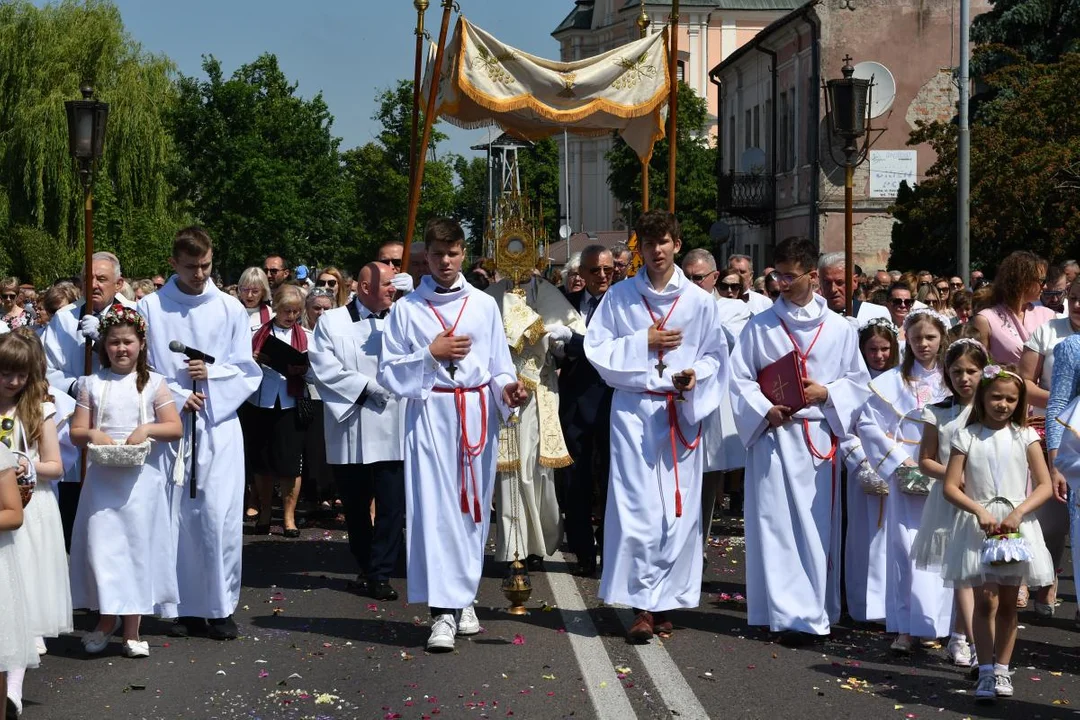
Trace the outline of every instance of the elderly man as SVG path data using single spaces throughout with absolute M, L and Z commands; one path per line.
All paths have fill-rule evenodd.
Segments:
M 393 601 L 399 596 L 388 581 L 402 553 L 405 512 L 405 494 L 403 452 L 403 420 L 399 400 L 376 381 L 384 326 L 397 289 L 393 286 L 394 266 L 375 261 L 363 267 L 357 275 L 357 297 L 346 306 L 324 313 L 317 326 L 308 354 L 324 406 L 326 452 L 344 508 L 351 551 L 361 571 L 350 587 L 379 601 Z M 375 502 L 374 525 L 368 511 L 373 498 Z
M 764 295 L 753 291 L 754 274 L 752 260 L 749 256 L 736 254 L 728 257 L 728 268 L 738 273 L 743 285 L 742 300 L 747 303 L 752 314 L 756 315 L 771 307 L 772 301 Z
M 823 254 L 818 261 L 818 294 L 824 298 L 830 310 L 845 316 L 847 295 L 853 285 L 845 281 L 845 255 L 841 252 Z M 852 306 L 853 310 L 852 316 L 856 321 L 857 327 L 861 329 L 874 317 L 889 318 L 888 308 L 855 299 Z
M 1071 284 L 1080 273 L 1080 265 L 1076 260 L 1070 259 L 1062 263 L 1068 283 Z
M 575 463 L 567 469 L 563 508 L 568 545 L 577 558 L 577 573 L 592 578 L 597 572 L 597 544 L 602 542 L 603 510 L 606 499 L 609 459 L 609 425 L 612 391 L 584 355 L 584 333 L 573 332 L 571 339 L 565 343 L 558 381 L 560 399 L 559 413 L 567 448 Z M 584 288 L 566 296 L 586 327 L 610 286 L 615 273 L 612 252 L 600 245 L 590 245 L 582 250 L 580 270 L 586 284 Z M 592 523 L 593 510 L 598 498 L 599 504 L 600 530 L 594 534 Z
M 614 274 L 613 284 L 625 279 L 627 277 L 631 262 L 631 252 L 628 246 L 623 243 L 616 243 L 611 248 L 611 252 L 613 260 Z
M 290 276 L 290 271 L 286 262 L 282 256 L 273 254 L 266 257 L 263 265 L 263 269 L 268 279 L 272 292 L 288 280 Z
M 731 496 L 731 512 L 742 514 L 743 481 L 746 453 L 735 428 L 730 395 L 725 394 L 717 411 L 708 416 L 702 427 L 704 454 L 702 497 L 702 518 L 704 539 L 708 541 L 716 499 L 721 487 Z M 718 305 L 720 317 L 729 349 L 734 347 L 740 332 L 753 315 L 748 304 L 739 300 L 722 297 L 715 289 L 718 273 L 714 256 L 706 249 L 693 249 L 684 256 L 682 267 L 687 278 L 714 297 Z

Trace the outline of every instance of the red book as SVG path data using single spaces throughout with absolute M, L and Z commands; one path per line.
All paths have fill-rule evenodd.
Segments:
M 789 407 L 793 413 L 807 406 L 798 354 L 793 351 L 762 369 L 758 375 L 757 381 L 767 399 L 775 405 L 780 405 Z

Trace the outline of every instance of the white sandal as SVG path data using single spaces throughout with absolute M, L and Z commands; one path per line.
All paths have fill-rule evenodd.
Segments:
M 96 630 L 83 637 L 82 641 L 85 651 L 89 654 L 99 654 L 106 648 L 109 643 L 111 636 L 115 634 L 122 626 L 121 618 L 117 618 L 114 627 L 108 633 L 98 630 Z
M 130 658 L 145 658 L 149 656 L 149 646 L 147 641 L 135 640 L 126 640 L 124 643 L 123 652 L 124 656 Z

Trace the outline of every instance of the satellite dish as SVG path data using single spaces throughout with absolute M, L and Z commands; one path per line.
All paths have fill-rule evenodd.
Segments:
M 854 78 L 872 80 L 870 118 L 877 118 L 889 110 L 895 98 L 896 90 L 895 80 L 891 72 L 882 64 L 870 61 L 863 61 L 854 66 Z
M 741 154 L 740 167 L 741 172 L 746 173 L 763 173 L 766 168 L 766 154 L 764 150 L 760 148 L 752 147 L 747 149 Z
M 568 224 L 564 224 L 560 226 L 558 233 L 560 238 L 565 241 L 569 239 L 572 233 L 572 228 Z
M 721 220 L 713 223 L 710 228 L 709 233 L 711 239 L 715 242 L 722 242 L 728 239 L 731 234 L 731 227 L 725 222 Z

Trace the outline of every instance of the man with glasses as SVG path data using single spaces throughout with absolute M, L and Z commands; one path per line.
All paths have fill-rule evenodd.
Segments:
M 560 401 L 559 413 L 567 448 L 575 463 L 567 468 L 563 510 L 568 544 L 577 559 L 576 573 L 585 577 L 595 577 L 598 568 L 597 551 L 599 544 L 602 552 L 603 514 L 607 493 L 609 458 L 609 426 L 612 391 L 585 356 L 584 347 L 584 333 L 574 332 L 564 346 L 558 381 Z M 566 296 L 586 328 L 611 285 L 615 272 L 612 252 L 601 245 L 590 245 L 582 249 L 580 271 L 585 281 L 585 288 Z M 594 533 L 592 517 L 598 499 L 599 526 Z
M 623 243 L 616 243 L 611 248 L 611 252 L 613 260 L 614 276 L 612 284 L 622 281 L 627 277 L 631 260 L 631 252 L 628 246 Z
M 1045 306 L 1057 313 L 1059 318 L 1063 318 L 1069 316 L 1065 310 L 1065 295 L 1069 285 L 1064 268 L 1060 265 L 1055 264 L 1048 267 L 1039 300 L 1033 304 Z
M 165 284 L 166 280 L 164 276 L 160 274 L 156 274 L 150 279 L 155 289 L 156 290 L 160 290 L 163 285 Z
M 868 393 L 869 375 L 862 360 L 855 326 L 829 309 L 827 301 L 813 290 L 818 278 L 818 251 L 811 240 L 792 236 L 777 245 L 774 254 L 782 295 L 770 310 L 750 319 L 732 355 L 735 423 L 747 450 L 745 520 L 748 624 L 767 626 L 789 644 L 800 644 L 809 638 L 825 636 L 840 616 L 841 508 L 840 458 L 835 456 L 838 440 L 847 436 Z M 757 382 L 762 371 L 795 351 L 807 406 L 797 411 L 769 400 L 766 391 L 776 398 L 776 388 L 764 388 Z
M 756 315 L 766 310 L 772 305 L 772 301 L 764 295 L 753 291 L 753 283 L 754 277 L 752 260 L 748 255 L 729 255 L 728 262 L 728 268 L 737 272 L 741 279 L 743 285 L 741 299 L 748 304 L 752 313 Z
M 847 294 L 854 285 L 845 281 L 845 256 L 843 252 L 835 252 L 822 255 L 818 262 L 818 292 L 825 300 L 830 310 L 841 315 L 846 315 Z M 855 299 L 852 304 L 852 316 L 855 320 L 857 327 L 862 328 L 874 317 L 888 317 L 888 309 L 875 304 Z
M 266 257 L 263 266 L 263 270 L 267 277 L 272 291 L 274 291 L 289 279 L 290 272 L 284 258 L 275 254 Z
M 904 338 L 904 322 L 916 302 L 912 296 L 910 287 L 902 282 L 895 282 L 889 287 L 888 296 L 888 309 L 891 321 L 901 330 L 898 339 L 902 344 Z
M 376 261 L 392 266 L 395 273 L 391 281 L 394 288 L 403 295 L 412 292 L 415 286 L 412 275 L 402 272 L 402 267 L 404 252 L 404 242 L 396 240 L 390 240 L 382 243 L 379 247 L 376 254 Z

